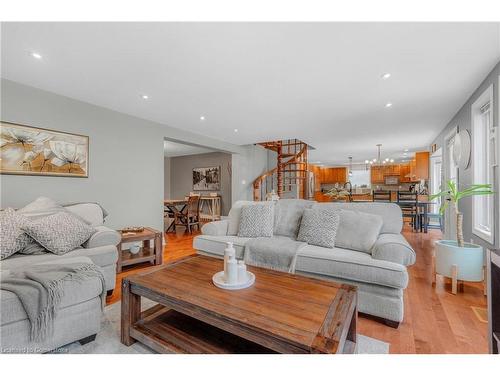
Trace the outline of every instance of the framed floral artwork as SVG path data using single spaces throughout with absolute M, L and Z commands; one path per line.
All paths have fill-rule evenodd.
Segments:
M 88 177 L 89 151 L 89 137 L 87 136 L 57 131 L 0 121 L 0 174 L 57 176 L 72 177 Z

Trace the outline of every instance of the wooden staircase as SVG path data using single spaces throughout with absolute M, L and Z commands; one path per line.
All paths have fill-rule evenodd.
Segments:
M 308 199 L 308 163 L 307 159 L 308 151 L 308 145 L 300 140 L 292 139 L 259 143 L 262 147 L 277 152 L 277 166 L 258 177 L 253 183 L 254 192 L 253 196 L 255 201 L 266 200 L 266 194 L 275 191 L 280 198 L 297 198 Z

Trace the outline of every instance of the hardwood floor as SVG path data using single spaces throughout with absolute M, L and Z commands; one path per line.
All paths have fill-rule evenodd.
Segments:
M 480 321 L 473 312 L 472 306 L 486 308 L 486 302 L 481 283 L 464 283 L 464 291 L 455 295 L 451 295 L 451 281 L 438 276 L 436 287 L 432 287 L 431 268 L 432 256 L 435 240 L 440 238 L 441 233 L 437 230 L 431 230 L 428 234 L 414 233 L 405 228 L 404 234 L 417 253 L 417 263 L 409 268 L 409 285 L 405 292 L 405 319 L 397 330 L 365 317 L 360 317 L 358 321 L 358 333 L 390 343 L 390 353 L 487 353 L 487 324 Z M 190 235 L 179 230 L 176 234 L 166 234 L 167 243 L 164 247 L 164 264 L 195 254 L 192 245 L 192 239 L 197 233 Z M 120 287 L 122 278 L 135 273 L 154 269 L 154 267 L 144 265 L 126 269 L 117 276 L 117 286 L 112 296 L 108 297 L 107 302 L 111 304 L 120 300 Z

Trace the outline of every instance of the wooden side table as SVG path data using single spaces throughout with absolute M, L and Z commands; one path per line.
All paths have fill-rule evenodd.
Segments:
M 158 265 L 162 264 L 163 258 L 162 233 L 146 226 L 142 232 L 121 232 L 121 241 L 117 246 L 118 252 L 117 273 L 121 273 L 123 266 L 146 262 L 149 262 L 153 265 Z M 137 254 L 133 254 L 128 250 L 123 250 L 122 247 L 123 243 L 138 242 L 142 240 L 142 246 Z M 153 240 L 153 248 L 150 247 L 150 240 Z

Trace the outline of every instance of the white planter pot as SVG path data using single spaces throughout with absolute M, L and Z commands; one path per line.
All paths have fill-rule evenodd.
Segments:
M 448 277 L 453 277 L 452 270 L 455 265 L 457 269 L 457 279 L 459 280 L 475 282 L 479 282 L 483 280 L 484 251 L 482 247 L 476 244 L 466 243 L 465 242 L 464 247 L 459 247 L 456 241 L 446 240 L 440 240 L 435 242 L 436 246 L 436 254 L 435 261 L 436 273 Z

